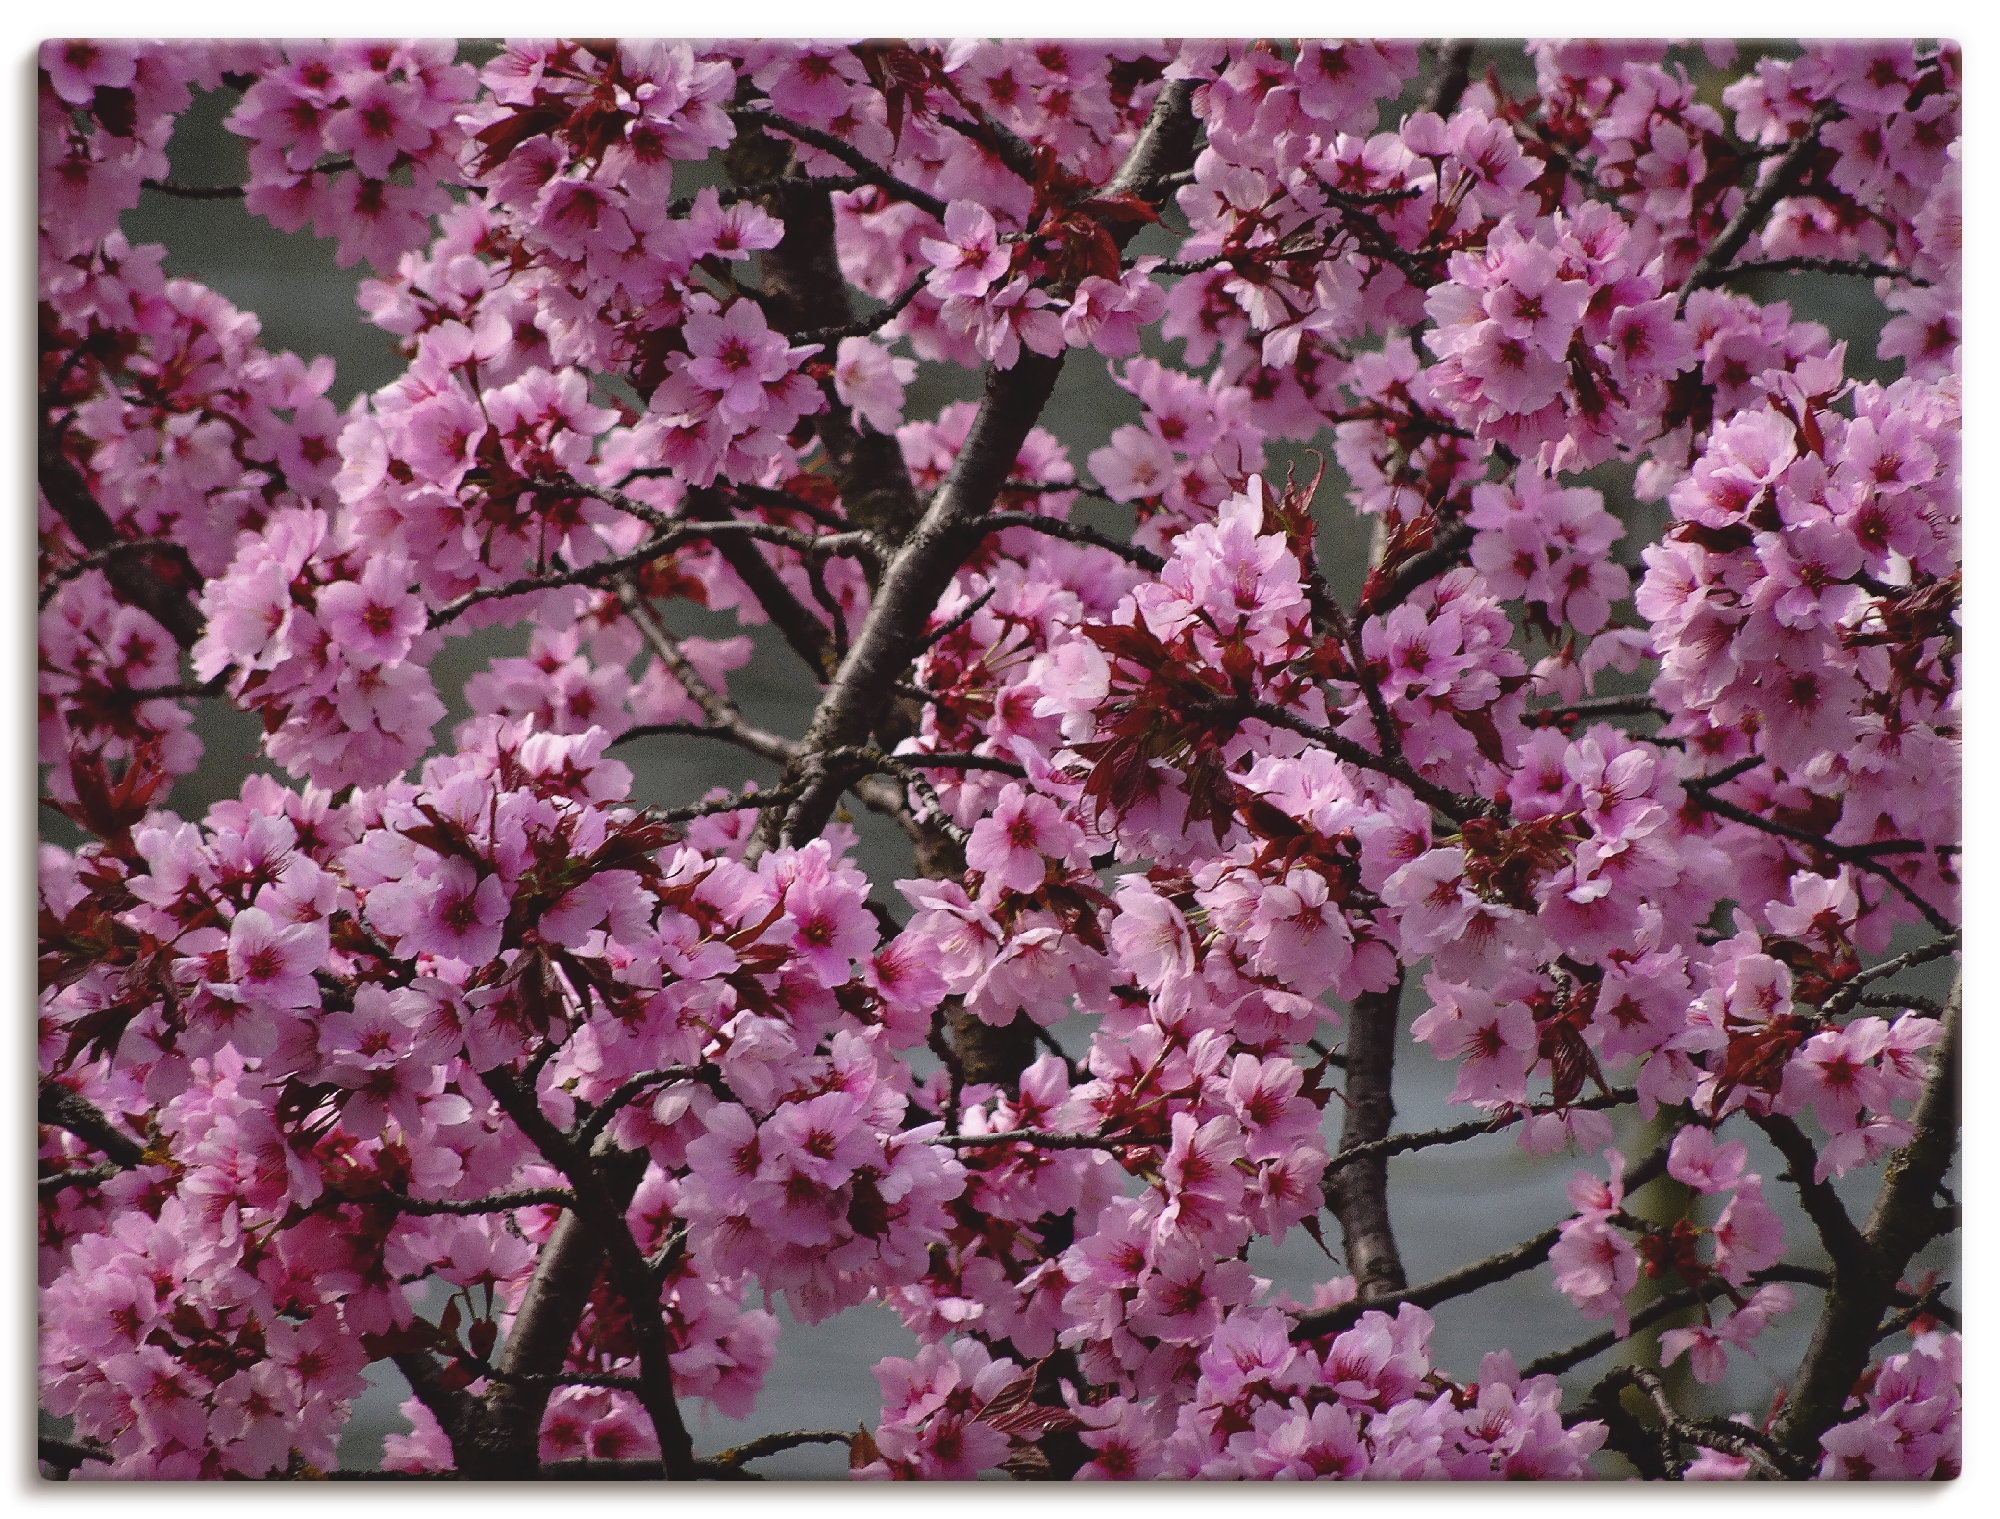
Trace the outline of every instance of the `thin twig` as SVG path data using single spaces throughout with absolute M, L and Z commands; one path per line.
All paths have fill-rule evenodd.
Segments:
M 355 1201 L 384 1203 L 400 1212 L 421 1216 L 472 1216 L 513 1211 L 520 1208 L 548 1205 L 574 1210 L 577 1201 L 574 1193 L 558 1188 L 530 1188 L 513 1192 L 460 1201 L 417 1198 L 392 1191 L 370 1194 Z
M 755 126 L 778 132 L 847 164 L 863 181 L 915 206 L 942 222 L 947 208 L 944 201 L 901 180 L 846 142 L 827 133 L 794 121 L 767 108 L 743 108 L 730 111 L 731 118 L 741 127 Z
M 807 1431 L 767 1434 L 721 1452 L 709 1459 L 712 1465 L 727 1467 L 739 1467 L 747 1462 L 802 1445 L 820 1443 L 848 1443 L 853 1437 L 851 1432 L 827 1431 Z
M 1698 259 L 1678 292 L 1677 315 L 1684 312 L 1691 293 L 1719 281 L 1725 270 L 1752 235 L 1758 231 L 1777 202 L 1792 192 L 1819 147 L 1819 132 L 1839 114 L 1838 107 L 1829 102 L 1821 106 L 1804 130 L 1753 189 L 1710 247 Z
M 926 654 L 935 649 L 960 628 L 969 623 L 997 594 L 999 586 L 995 584 L 989 586 L 937 629 L 929 633 L 922 652 Z
M 756 812 L 789 804 L 796 794 L 796 788 L 781 787 L 766 791 L 749 792 L 672 808 L 648 810 L 648 817 L 663 823 L 675 824 L 707 817 L 745 811 Z
M 789 342 L 800 345 L 836 343 L 847 338 L 871 335 L 895 320 L 925 287 L 927 276 L 914 279 L 886 305 L 868 316 L 852 322 L 789 334 Z
M 1595 1111 L 1637 1102 L 1636 1088 L 1621 1088 L 1559 1106 L 1518 1107 L 1495 1114 L 1490 1118 L 1426 1131 L 1398 1134 L 1342 1148 L 1328 1161 L 1328 1174 L 1356 1161 L 1374 1157 L 1385 1157 L 1464 1141 L 1484 1135 L 1501 1132 L 1528 1117 L 1578 1110 Z
M 1675 1313 L 1724 1295 L 1730 1288 L 1719 1278 L 1712 1278 L 1698 1287 L 1671 1292 L 1631 1312 L 1626 1333 L 1610 1328 L 1564 1349 L 1543 1355 L 1521 1369 L 1521 1376 L 1559 1375 L 1628 1340 L 1632 1336 Z M 1808 1268 L 1780 1265 L 1750 1274 L 1750 1285 L 1777 1282 L 1802 1284 L 1825 1290 L 1831 1283 L 1826 1273 Z
M 703 712 L 710 726 L 705 731 L 777 763 L 786 763 L 796 750 L 793 741 L 746 723 L 735 703 L 700 674 L 629 575 L 616 581 L 613 588 L 627 615 L 666 670 Z M 620 737 L 632 737 L 641 730 L 635 729 Z M 650 725 L 656 729 L 677 725 Z
M 477 588 L 432 611 L 428 625 L 432 630 L 449 624 L 475 605 L 487 601 L 570 587 L 598 587 L 675 550 L 690 539 L 766 541 L 807 554 L 839 554 L 870 558 L 877 552 L 871 536 L 862 532 L 813 535 L 767 523 L 733 518 L 722 522 L 669 518 L 670 526 L 629 552 L 569 570 L 520 578 L 500 585 Z M 576 492 L 587 496 L 596 493 L 594 488 Z
M 1426 1282 L 1379 1299 L 1353 1301 L 1325 1311 L 1306 1314 L 1294 1324 L 1290 1337 L 1297 1342 L 1347 1330 L 1369 1311 L 1394 1312 L 1404 1301 L 1425 1309 L 1515 1276 L 1545 1261 L 1560 1237 L 1560 1226 L 1554 1226 L 1521 1243 Z M 1665 1172 L 1667 1146 L 1662 1145 L 1645 1159 L 1626 1168 L 1623 1186 L 1629 1195 Z
M 1169 1143 L 1167 1139 L 1138 1136 L 1117 1137 L 1098 1134 L 1079 1134 L 1034 1130 L 1014 1130 L 980 1135 L 946 1134 L 932 1138 L 928 1143 L 955 1149 L 979 1148 L 1018 1144 L 1040 1149 L 1061 1150 L 1109 1150 L 1133 1147 L 1160 1147 Z
M 1714 796 L 1710 788 L 1719 783 L 1719 778 L 1710 778 L 1704 783 L 1683 781 L 1683 788 L 1698 805 L 1717 815 L 1771 835 L 1795 842 L 1827 857 L 1877 876 L 1917 909 L 1927 922 L 1943 933 L 1955 931 L 1952 921 L 1892 870 L 1861 849 L 1836 844 L 1824 838 L 1759 815 Z
M 1834 1017 L 1845 1013 L 1864 988 L 1875 982 L 1958 951 L 1961 936 L 1955 931 L 1859 972 L 1833 991 L 1822 1005 L 1821 1011 L 1825 1016 Z
M 1750 274 L 1804 272 L 1870 278 L 1888 278 L 1919 287 L 1929 287 L 1932 282 L 1914 275 L 1909 270 L 1868 259 L 1839 259 L 1820 257 L 1797 256 L 1753 261 L 1731 265 L 1714 276 L 1718 282 Z
M 1667 714 L 1644 692 L 1586 698 L 1574 702 L 1529 709 L 1522 714 L 1523 721 L 1531 725 L 1546 726 L 1576 719 L 1605 716 L 1644 716 L 1660 718 Z
M 1750 1427 L 1721 1421 L 1688 1419 L 1676 1410 L 1659 1375 L 1648 1369 L 1630 1366 L 1613 1369 L 1595 1388 L 1591 1397 L 1613 1395 L 1622 1384 L 1638 1388 L 1651 1404 L 1661 1424 L 1658 1432 L 1669 1478 L 1678 1480 L 1686 1463 L 1676 1444 L 1708 1448 L 1762 1463 L 1777 1476 L 1787 1480 L 1801 1480 L 1811 1475 L 1811 1468 L 1772 1437 Z
M 857 176 L 796 177 L 786 176 L 739 185 L 711 187 L 719 205 L 727 205 L 750 199 L 757 199 L 781 192 L 795 192 L 802 189 L 832 193 L 854 190 L 872 182 Z M 666 207 L 668 216 L 681 218 L 693 210 L 703 192 L 677 198 Z
M 998 531 L 1009 528 L 1026 528 L 1071 542 L 1103 549 L 1152 574 L 1158 574 L 1167 562 L 1160 556 L 1139 546 L 1121 541 L 1095 528 L 1031 513 L 1007 512 L 989 514 L 981 524 L 986 531 Z
M 712 1084 L 720 1080 L 720 1073 L 714 1067 L 674 1065 L 636 1075 L 622 1083 L 600 1102 L 591 1107 L 587 1117 L 576 1127 L 574 1141 L 582 1149 L 589 1149 L 619 1111 L 649 1087 L 684 1081 Z
M 1375 754 L 1333 730 L 1308 721 L 1268 702 L 1243 703 L 1245 715 L 1313 740 L 1348 763 L 1383 774 L 1406 785 L 1419 799 L 1460 825 L 1474 817 L 1491 815 L 1492 807 L 1482 800 L 1460 795 L 1421 776 L 1408 763 Z

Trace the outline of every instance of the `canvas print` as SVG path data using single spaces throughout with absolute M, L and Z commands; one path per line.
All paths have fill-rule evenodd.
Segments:
M 1960 53 L 1950 41 L 69 41 L 39 50 L 39 1473 L 44 1480 L 1929 1480 L 1959 1473 Z

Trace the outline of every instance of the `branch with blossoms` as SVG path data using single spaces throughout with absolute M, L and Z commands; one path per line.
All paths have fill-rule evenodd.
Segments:
M 1948 44 L 1529 42 L 1512 69 L 1487 41 L 564 41 L 482 43 L 66 40 L 40 52 L 38 735 L 51 828 L 40 855 L 38 1188 L 45 1472 L 120 1479 L 756 1480 L 755 1461 L 825 1443 L 864 1479 L 1935 1478 L 1960 1470 L 1959 1296 L 1932 1252 L 1957 1229 L 1959 860 L 1953 785 L 1961 740 L 1959 54 Z M 349 405 L 332 363 L 267 347 L 266 326 L 126 237 L 145 195 L 215 203 L 325 241 L 401 372 Z M 852 1434 L 805 1428 L 703 1455 L 694 1411 L 754 1416 L 786 1333 L 871 1302 L 896 1312 L 915 1348 L 875 1364 L 879 1404 Z M 1438 1237 L 1420 1155 L 1508 1135 L 1549 1226 L 1411 1283 L 1403 1247 Z M 723 743 L 778 772 L 687 796 L 631 746 L 667 736 Z M 408 1389 L 380 1472 L 338 1472 L 334 1453 L 373 1365 Z M 1817 321 L 1812 276 L 1872 282 L 1879 381 Z M 216 186 L 174 133 L 198 94 L 221 93 L 248 172 Z M 255 721 L 256 771 L 214 797 L 201 701 Z M 772 717 L 740 671 L 781 645 L 809 676 L 809 709 Z M 1497 1284 L 1542 1292 L 1583 1330 L 1479 1310 Z M 1755 1355 L 1787 1389 L 1769 1410 L 1734 1411 L 1731 1371 Z M 1484 1341 L 1476 1369 L 1431 1343 L 1445 1303 Z M 1454 1118 L 1398 1130 L 1395 1112 L 1434 1074 Z M 1101 446 L 1073 449 L 1081 385 L 1117 408 Z M 1626 1363 L 1590 1388 L 1557 1378 L 1614 1353 Z

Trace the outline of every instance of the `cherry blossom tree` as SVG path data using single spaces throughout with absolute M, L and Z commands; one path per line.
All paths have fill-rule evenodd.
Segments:
M 733 1479 L 792 1444 L 844 1441 L 857 1477 L 1926 1478 L 1959 1470 L 1959 1344 L 1952 1295 L 1917 1253 L 1954 1229 L 1960 998 L 1921 995 L 1908 973 L 1957 954 L 1959 55 L 1939 44 L 1531 43 L 1502 70 L 1463 42 L 207 43 L 49 42 L 40 66 L 40 748 L 47 804 L 78 830 L 41 847 L 40 1228 L 44 1471 L 100 1478 L 324 1477 L 366 1367 L 392 1363 L 410 1392 L 388 1469 L 482 1479 L 601 1474 Z M 148 196 L 220 199 L 330 241 L 405 370 L 341 411 L 332 362 L 266 349 L 257 319 L 125 239 L 120 218 Z M 1567 1183 L 1570 1208 L 1503 1253 L 1411 1282 L 1395 1234 L 1424 1199 L 1391 1185 L 1391 1157 L 1500 1133 Z M 683 1406 L 753 1409 L 780 1331 L 869 1301 L 894 1309 L 920 1349 L 880 1361 L 878 1419 L 699 1450 Z M 1577 1343 L 1519 1364 L 1503 1320 L 1476 1367 L 1433 1358 L 1430 1309 L 1531 1272 L 1574 1307 Z M 768 732 L 730 693 L 751 639 L 682 634 L 678 603 L 764 629 L 819 689 L 799 732 Z M 776 767 L 775 783 L 649 801 L 617 754 L 675 737 L 734 746 Z M 257 717 L 265 766 L 198 818 L 174 810 L 203 702 Z M 196 93 L 225 92 L 247 183 L 176 183 L 166 147 Z M 1888 314 L 1871 370 L 1782 296 L 1805 273 L 1868 289 Z M 1770 1408 L 1704 1410 L 1697 1396 L 1788 1319 L 1811 1327 Z M 1065 368 L 1102 365 L 1134 418 L 1079 458 L 1051 396 Z M 1451 1069 L 1460 1124 L 1394 1127 L 1401 1032 Z M 1324 1280 L 1301 1302 L 1256 1275 L 1247 1252 L 1295 1230 L 1325 1248 Z M 511 628 L 515 642 L 448 694 L 432 678 L 448 643 Z M 903 873 L 863 872 L 851 802 L 907 840 Z M 1337 517 L 1373 536 L 1353 573 L 1322 552 Z M 916 406 L 957 373 L 978 399 Z

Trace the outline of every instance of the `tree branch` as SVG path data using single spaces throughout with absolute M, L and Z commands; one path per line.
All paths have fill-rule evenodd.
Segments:
M 355 1201 L 384 1203 L 400 1212 L 421 1216 L 451 1215 L 470 1216 L 512 1211 L 519 1208 L 543 1205 L 574 1209 L 578 1201 L 573 1193 L 555 1188 L 531 1188 L 462 1201 L 422 1199 L 391 1191 L 372 1194 Z
M 1474 42 L 1469 39 L 1440 39 L 1436 45 L 1438 70 L 1426 92 L 1420 109 L 1432 112 L 1442 118 L 1448 118 L 1455 112 L 1469 81 L 1470 66 L 1473 58 Z
M 785 640 L 817 678 L 824 679 L 836 665 L 831 638 L 826 626 L 807 610 L 747 536 L 735 537 L 726 535 L 716 540 L 716 550 L 744 584 Z M 690 518 L 720 526 L 733 520 L 725 494 L 713 488 L 690 489 L 685 500 Z
M 763 1435 L 719 1453 L 710 1459 L 709 1464 L 720 1467 L 739 1467 L 748 1462 L 803 1445 L 821 1443 L 848 1443 L 852 1438 L 851 1432 L 829 1431 L 801 1431 Z
M 663 1468 L 669 1480 L 692 1480 L 696 1476 L 692 1444 L 674 1397 L 667 1335 L 656 1282 L 624 1220 L 624 1205 L 614 1196 L 598 1166 L 596 1153 L 579 1150 L 542 1112 L 535 1092 L 522 1086 L 504 1067 L 478 1073 L 504 1112 L 540 1152 L 568 1178 L 577 1196 L 577 1214 L 597 1235 L 613 1284 L 625 1303 L 640 1362 L 639 1397 L 652 1422 L 661 1447 Z M 643 1173 L 644 1156 L 633 1156 L 625 1165 Z
M 99 1150 L 111 1163 L 126 1170 L 145 1164 L 143 1145 L 120 1128 L 89 1100 L 62 1082 L 44 1078 L 39 1086 L 37 1116 L 39 1122 L 63 1129 Z
M 1246 703 L 1244 714 L 1311 739 L 1348 763 L 1380 773 L 1404 784 L 1422 801 L 1460 825 L 1474 817 L 1490 815 L 1489 804 L 1474 798 L 1461 796 L 1421 776 L 1407 762 L 1375 754 L 1333 730 L 1304 720 L 1269 702 Z
M 1345 1331 L 1369 1311 L 1392 1312 L 1405 1301 L 1425 1309 L 1510 1278 L 1545 1261 L 1561 1235 L 1558 1225 L 1512 1247 L 1426 1282 L 1373 1300 L 1358 1299 L 1326 1311 L 1302 1315 L 1289 1335 L 1296 1342 Z M 1630 1194 L 1665 1173 L 1667 1146 L 1663 1145 L 1642 1161 L 1628 1167 L 1624 1175 L 1625 1190 Z
M 94 1461 L 109 1464 L 117 1459 L 113 1452 L 93 1442 L 65 1440 L 46 1435 L 37 1435 L 37 1459 L 55 1469 L 55 1480 L 66 1481 L 75 1470 L 87 1462 Z
M 1562 1350 L 1549 1353 L 1534 1360 L 1520 1371 L 1523 1378 L 1546 1374 L 1558 1375 L 1628 1340 L 1633 1335 L 1678 1312 L 1724 1295 L 1729 1287 L 1719 1278 L 1712 1278 L 1700 1287 L 1683 1289 L 1653 1300 L 1630 1313 L 1628 1332 L 1623 1335 L 1613 1328 L 1601 1332 Z M 1831 1281 L 1825 1273 L 1805 1268 L 1780 1265 L 1750 1274 L 1751 1284 L 1774 1282 L 1798 1283 L 1825 1290 Z
M 1327 1202 L 1342 1227 L 1346 1262 L 1361 1298 L 1373 1301 L 1402 1291 L 1408 1285 L 1389 1215 L 1386 1153 L 1356 1153 L 1384 1142 L 1394 1115 L 1392 1075 L 1404 980 L 1400 973 L 1391 988 L 1379 993 L 1364 993 L 1353 999 L 1347 1020 L 1345 1111 L 1340 1154 L 1347 1159 L 1337 1170 L 1331 1168 L 1323 1184 Z
M 1016 527 L 1026 528 L 1074 543 L 1084 544 L 1106 550 L 1149 573 L 1158 574 L 1167 564 L 1162 557 L 1134 544 L 1127 543 L 1091 527 L 1033 513 L 991 513 L 983 522 L 987 532 Z
M 848 165 L 861 180 L 917 207 L 940 221 L 944 218 L 946 204 L 942 200 L 903 181 L 839 138 L 794 121 L 767 108 L 739 108 L 728 113 L 740 127 L 758 126 L 776 132 L 821 151 Z
M 1615 1369 L 1599 1382 L 1588 1401 L 1593 1405 L 1615 1405 L 1617 1393 L 1625 1386 L 1635 1387 L 1648 1399 L 1659 1421 L 1658 1437 L 1662 1470 L 1657 1474 L 1678 1481 L 1689 1458 L 1680 1446 L 1708 1448 L 1756 1462 L 1783 1480 L 1803 1480 L 1811 1470 L 1771 1437 L 1748 1426 L 1723 1421 L 1687 1419 L 1676 1410 L 1659 1375 L 1651 1370 L 1628 1366 Z M 1632 1451 L 1620 1449 L 1632 1459 Z
M 1842 1419 L 1847 1401 L 1869 1360 L 1882 1316 L 1911 1257 L 1940 1230 L 1943 1219 L 1934 1202 L 1958 1147 L 1962 983 L 1954 982 L 1933 1064 L 1914 1113 L 1912 1140 L 1890 1160 L 1862 1236 L 1863 1264 L 1835 1274 L 1834 1288 L 1827 1296 L 1809 1348 L 1775 1426 L 1778 1440 L 1800 1459 L 1816 1459 L 1823 1434 Z
M 888 303 L 869 316 L 856 318 L 834 325 L 808 329 L 787 335 L 794 344 L 832 344 L 851 337 L 868 336 L 888 325 L 899 316 L 925 287 L 927 277 L 919 277 L 908 284 Z
M 1819 131 L 1840 113 L 1831 102 L 1821 106 L 1800 136 L 1753 189 L 1713 243 L 1696 262 L 1678 292 L 1677 314 L 1684 312 L 1690 295 L 1696 290 L 1720 282 L 1730 262 L 1760 227 L 1776 204 L 1793 190 L 1819 148 Z
M 1822 1014 L 1832 1017 L 1844 1014 L 1865 987 L 1875 982 L 1956 951 L 1960 943 L 1960 935 L 1954 931 L 1926 944 L 1861 971 L 1833 991 L 1822 1005 Z
M 1711 788 L 1721 784 L 1722 775 L 1701 781 L 1683 781 L 1683 787 L 1692 800 L 1707 811 L 1765 833 L 1803 845 L 1825 856 L 1879 877 L 1915 908 L 1933 927 L 1946 934 L 1955 933 L 1956 925 L 1891 869 L 1864 849 L 1838 844 L 1773 819 L 1763 817 L 1715 796 Z
M 785 842 L 797 844 L 816 837 L 829 819 L 841 785 L 816 758 L 828 750 L 864 745 L 893 696 L 894 684 L 921 647 L 930 614 L 976 542 L 979 519 L 989 512 L 1028 434 L 1051 395 L 1064 358 L 1024 352 L 1011 369 L 988 368 L 984 395 L 967 437 L 944 480 L 885 571 L 867 617 L 829 685 L 804 739 L 804 752 L 786 779 L 804 779 L 807 788 L 776 832 Z M 1145 127 L 1109 188 L 1116 193 L 1191 158 L 1194 138 L 1193 82 L 1182 80 L 1163 84 Z M 1121 227 L 1112 236 L 1121 245 L 1135 228 Z
M 1031 1130 L 1015 1130 L 986 1134 L 944 1134 L 930 1139 L 928 1143 L 954 1149 L 983 1148 L 1014 1144 L 1049 1150 L 1109 1150 L 1139 1146 L 1158 1147 L 1168 1143 L 1164 1139 L 1139 1136 L 1114 1136 Z
M 186 592 L 169 585 L 143 563 L 141 555 L 118 548 L 125 540 L 92 492 L 82 471 L 63 451 L 59 431 L 44 421 L 38 433 L 38 474 L 43 495 L 89 554 L 112 553 L 100 566 L 119 599 L 150 614 L 183 649 L 191 648 L 201 635 L 206 623 Z M 202 582 L 189 565 L 192 589 L 198 592 Z
M 1426 1131 L 1411 1132 L 1343 1146 L 1329 1161 L 1328 1174 L 1361 1160 L 1395 1155 L 1460 1142 L 1501 1131 L 1529 1116 L 1569 1110 L 1595 1111 L 1628 1104 L 1637 1101 L 1636 1088 L 1622 1088 L 1555 1107 L 1527 1107 L 1504 1111 L 1492 1117 Z
M 1932 282 L 1915 276 L 1907 269 L 1885 264 L 1869 259 L 1839 259 L 1820 257 L 1795 256 L 1733 264 L 1717 273 L 1714 282 L 1720 283 L 1746 274 L 1804 272 L 1868 278 L 1888 278 L 1919 287 L 1928 287 Z
M 616 582 L 614 589 L 627 614 L 661 664 L 703 712 L 710 726 L 708 731 L 780 765 L 788 761 L 796 749 L 792 741 L 745 723 L 735 703 L 709 683 L 695 668 L 629 575 Z
M 1779 1178 L 1791 1182 L 1833 1265 L 1835 1283 L 1854 1281 L 1867 1272 L 1869 1248 L 1831 1185 L 1814 1179 L 1819 1154 L 1809 1139 L 1790 1118 L 1774 1113 L 1749 1115 L 1783 1157 L 1788 1170 Z
M 689 1081 L 712 1085 L 720 1082 L 720 1072 L 713 1067 L 674 1065 L 630 1077 L 601 1101 L 590 1108 L 588 1115 L 576 1128 L 574 1143 L 586 1152 L 621 1109 L 649 1087 L 680 1081 Z

